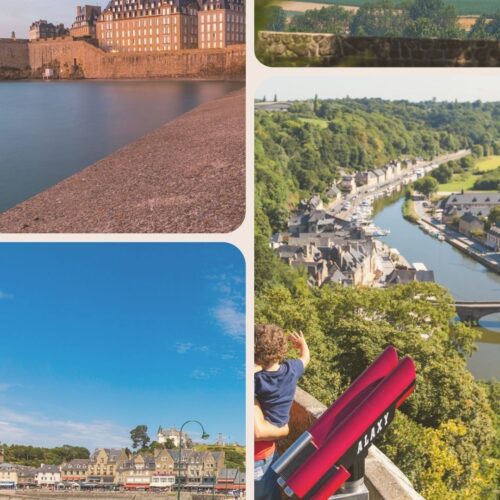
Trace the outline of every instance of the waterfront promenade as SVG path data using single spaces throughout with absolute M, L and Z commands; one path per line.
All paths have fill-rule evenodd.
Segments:
M 245 90 L 243 88 L 219 99 L 205 103 L 63 181 L 0 215 L 0 232 L 7 233 L 154 233 L 229 232 L 237 228 L 243 220 L 245 211 Z
M 414 203 L 415 212 L 419 218 L 417 224 L 426 232 L 434 231 L 442 236 L 446 242 L 450 244 L 465 254 L 476 260 L 489 269 L 500 274 L 500 253 L 494 252 L 489 248 L 483 244 L 455 230 L 449 226 L 436 220 L 427 213 L 422 201 Z

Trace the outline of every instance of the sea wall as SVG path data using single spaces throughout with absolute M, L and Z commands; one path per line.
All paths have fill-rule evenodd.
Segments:
M 223 49 L 201 50 L 187 50 L 167 52 L 157 52 L 126 54 L 122 53 L 108 53 L 84 41 L 78 41 L 68 37 L 58 39 L 33 42 L 29 43 L 29 63 L 34 77 L 41 77 L 45 68 L 53 68 L 56 78 L 68 79 L 73 78 L 106 79 L 163 77 L 176 78 L 243 78 L 245 71 L 245 45 L 236 45 Z
M 30 69 L 28 41 L 24 40 L 0 39 L 0 79 L 16 79 L 29 77 L 30 73 Z
M 495 67 L 500 65 L 500 41 L 424 39 L 397 38 L 361 37 L 340 36 L 329 34 L 299 33 L 288 33 L 259 31 L 256 47 L 257 56 L 263 63 L 272 66 L 356 66 L 415 67 Z
M 398 469 L 394 463 L 377 448 L 373 444 L 369 450 L 368 456 L 365 463 L 365 482 L 370 494 L 370 500 L 424 500 L 422 496 L 415 491 L 406 476 Z M 292 408 L 290 422 L 290 434 L 286 440 L 280 441 L 280 451 L 284 451 L 327 410 L 326 406 L 298 387 Z

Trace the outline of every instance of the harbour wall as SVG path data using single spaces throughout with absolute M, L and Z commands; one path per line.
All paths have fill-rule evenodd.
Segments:
M 346 36 L 321 33 L 292 33 L 259 31 L 256 46 L 257 57 L 265 64 L 272 66 L 328 66 L 437 67 L 495 67 L 500 65 L 500 41 L 490 40 L 426 39 Z
M 8 40 L 0 40 L 0 68 L 17 68 L 19 78 L 41 78 L 46 68 L 53 69 L 55 78 L 66 79 L 116 79 L 139 78 L 202 78 L 243 79 L 245 72 L 245 45 L 236 45 L 221 49 L 201 50 L 197 49 L 166 52 L 128 53 L 108 53 L 85 41 L 74 40 L 69 36 L 55 39 L 19 43 Z
M 27 78 L 30 74 L 29 47 L 28 40 L 0 39 L 0 80 Z

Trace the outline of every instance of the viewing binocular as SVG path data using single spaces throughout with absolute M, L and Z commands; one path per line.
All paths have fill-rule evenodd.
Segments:
M 416 375 L 413 361 L 408 355 L 399 361 L 396 349 L 390 346 L 368 367 L 318 420 L 292 444 L 290 448 L 271 467 L 279 475 L 278 482 L 287 495 L 314 500 L 324 500 L 335 494 L 347 480 L 356 481 L 364 477 L 364 463 L 369 448 L 375 439 L 383 433 L 393 419 L 397 408 L 407 399 L 414 390 Z

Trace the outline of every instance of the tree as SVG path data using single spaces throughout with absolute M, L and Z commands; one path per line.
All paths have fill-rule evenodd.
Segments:
M 374 36 L 399 37 L 403 35 L 404 28 L 408 22 L 408 15 L 406 10 L 402 10 L 397 8 L 391 0 L 383 0 L 381 1 L 363 4 L 358 10 L 352 20 L 350 31 L 352 35 L 363 36 Z
M 436 179 L 440 184 L 444 184 L 450 181 L 453 175 L 453 168 L 450 164 L 450 166 L 444 164 L 442 165 L 441 165 L 436 169 L 432 171 L 430 175 Z
M 288 31 L 295 32 L 305 32 L 328 33 L 343 35 L 347 33 L 352 16 L 349 11 L 336 5 L 331 6 L 318 9 L 307 10 L 302 14 L 297 15 L 293 17 L 288 26 Z
M 264 11 L 266 22 L 265 29 L 271 31 L 282 32 L 286 30 L 287 19 L 286 14 L 283 8 L 278 6 L 274 6 L 267 7 Z
M 500 225 L 500 206 L 496 206 L 492 208 L 488 217 L 488 221 L 490 225 Z
M 500 10 L 492 16 L 481 15 L 476 21 L 469 33 L 469 39 L 479 39 L 483 40 L 488 39 L 500 40 Z
M 273 100 L 274 102 L 278 102 L 278 99 L 277 94 L 274 94 L 274 99 Z
M 145 425 L 139 425 L 130 431 L 130 435 L 132 442 L 132 447 L 134 450 L 138 448 L 143 449 L 147 447 L 149 442 L 151 441 L 148 435 L 148 427 Z
M 422 178 L 415 181 L 413 185 L 414 189 L 428 197 L 432 194 L 438 191 L 439 184 L 437 180 L 432 177 L 426 176 Z

